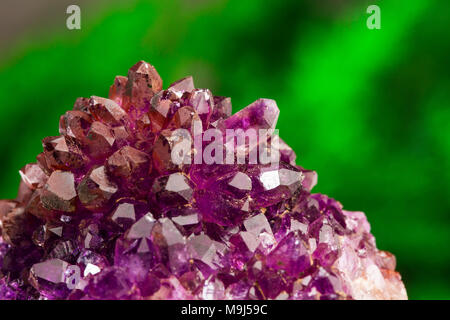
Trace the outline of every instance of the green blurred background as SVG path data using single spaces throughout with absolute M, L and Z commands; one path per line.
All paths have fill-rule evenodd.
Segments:
M 71 107 L 78 96 L 106 95 L 115 75 L 126 75 L 128 68 L 141 59 L 154 64 L 167 85 L 186 75 L 193 75 L 197 87 L 208 87 L 217 95 L 231 96 L 235 112 L 260 97 L 275 98 L 281 111 L 278 127 L 281 135 L 297 152 L 297 163 L 319 172 L 319 183 L 314 191 L 325 193 L 341 201 L 346 209 L 364 211 L 368 217 L 379 248 L 395 253 L 410 299 L 450 299 L 450 120 L 448 59 L 449 55 L 449 1 L 415 0 L 366 1 L 362 0 L 311 0 L 301 1 L 229 0 L 128 1 L 2 0 L 0 7 L 0 147 L 1 153 L 0 198 L 15 198 L 19 182 L 18 170 L 25 164 L 33 161 L 42 148 L 40 141 L 43 137 L 58 134 L 58 117 Z M 80 4 L 82 16 L 81 30 L 67 30 L 65 8 L 70 4 Z M 368 30 L 366 7 L 377 3 L 381 9 L 381 30 Z

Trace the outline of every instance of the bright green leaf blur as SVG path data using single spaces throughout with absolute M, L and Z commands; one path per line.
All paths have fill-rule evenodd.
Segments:
M 36 30 L 0 54 L 0 147 L 2 152 L 0 178 L 0 198 L 15 198 L 19 182 L 18 170 L 25 164 L 33 161 L 42 148 L 40 141 L 44 136 L 57 135 L 59 116 L 71 108 L 76 97 L 95 95 L 106 96 L 116 74 L 126 75 L 128 68 L 140 59 L 154 64 L 167 85 L 185 75 L 192 75 L 198 87 L 208 87 L 217 95 L 231 96 L 235 112 L 260 97 L 276 99 L 281 112 L 278 126 L 281 136 L 297 151 L 298 163 L 319 173 L 319 184 L 314 191 L 325 193 L 341 201 L 346 209 L 364 211 L 371 223 L 378 247 L 395 253 L 410 299 L 450 299 L 450 289 L 450 119 L 448 63 L 449 49 L 448 1 L 416 0 L 374 1 L 320 1 L 214 0 L 144 1 L 130 0 L 105 2 L 82 6 L 82 30 L 68 31 L 61 17 L 56 17 L 52 30 Z M 378 4 L 381 9 L 381 30 L 368 30 L 366 9 L 369 4 Z

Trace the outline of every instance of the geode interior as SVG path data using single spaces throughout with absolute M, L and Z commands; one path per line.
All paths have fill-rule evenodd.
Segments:
M 59 125 L 59 135 L 43 139 L 43 152 L 38 155 L 36 162 L 20 169 L 21 182 L 16 200 L 0 200 L 0 299 L 406 299 L 407 295 L 399 274 L 395 271 L 396 261 L 392 254 L 377 249 L 364 213 L 344 211 L 340 203 L 324 195 L 310 193 L 317 181 L 316 173 L 296 165 L 294 151 L 280 139 L 278 150 L 281 156 L 278 164 L 238 163 L 232 164 L 174 163 L 170 155 L 179 142 L 173 135 L 174 130 L 183 129 L 194 138 L 211 127 L 223 132 L 227 129 L 275 129 L 279 111 L 274 100 L 261 99 L 232 115 L 230 98 L 215 96 L 207 89 L 196 89 L 191 76 L 180 80 L 163 90 L 162 80 L 153 66 L 141 60 L 129 70 L 128 77 L 118 76 L 111 87 L 108 99 L 96 97 L 77 99 L 73 109 L 62 116 Z M 199 155 L 199 146 L 192 145 L 189 156 Z

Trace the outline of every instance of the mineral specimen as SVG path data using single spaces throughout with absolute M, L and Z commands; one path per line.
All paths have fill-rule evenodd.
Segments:
M 76 99 L 74 109 L 61 116 L 58 136 L 43 139 L 43 153 L 37 155 L 37 163 L 26 165 L 20 172 L 21 182 L 16 200 L 0 200 L 0 299 L 407 299 L 406 292 L 399 274 L 395 270 L 396 261 L 394 255 L 377 249 L 366 218 L 362 212 L 344 211 L 340 203 L 324 195 L 310 193 L 317 181 L 316 173 L 296 165 L 294 151 L 273 132 L 280 112 L 274 100 L 260 99 L 232 116 L 230 98 L 214 96 L 208 89 L 195 89 L 192 77 L 181 79 L 163 90 L 162 80 L 153 66 L 141 60 L 130 69 L 127 77 L 117 76 L 110 90 L 109 99 L 96 97 Z M 280 155 L 277 162 L 212 162 L 202 156 L 210 154 L 215 161 L 225 152 L 229 160 L 250 159 L 252 146 L 268 151 L 268 142 L 279 140 L 269 152 Z M 257 144 L 245 143 L 244 151 L 228 138 L 222 139 L 221 133 L 250 129 L 271 131 L 268 139 L 258 139 Z M 211 147 L 212 137 L 227 148 Z M 173 155 L 181 155 L 181 161 L 173 161 Z

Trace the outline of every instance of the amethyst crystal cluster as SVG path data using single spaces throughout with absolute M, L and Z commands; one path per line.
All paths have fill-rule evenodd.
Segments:
M 295 152 L 280 140 L 278 150 L 281 156 L 278 165 L 239 163 L 233 164 L 173 163 L 171 155 L 178 142 L 171 133 L 182 127 L 194 137 L 196 128 L 203 132 L 208 129 L 274 129 L 279 112 L 274 100 L 260 99 L 232 116 L 230 99 L 212 95 L 209 90 L 195 88 L 191 77 L 184 78 L 163 90 L 162 81 L 154 67 L 144 62 L 139 62 L 129 70 L 128 77 L 117 76 L 110 90 L 109 99 L 95 97 L 77 99 L 73 109 L 61 117 L 59 127 L 60 135 L 43 139 L 43 152 L 37 156 L 37 163 L 26 165 L 20 172 L 22 180 L 16 200 L 0 200 L 0 299 L 405 299 L 406 292 L 399 274 L 395 270 L 395 256 L 377 249 L 366 218 L 362 212 L 344 211 L 340 203 L 324 195 L 310 193 L 317 180 L 316 173 L 295 165 Z M 190 155 L 198 154 L 199 150 L 193 144 Z

